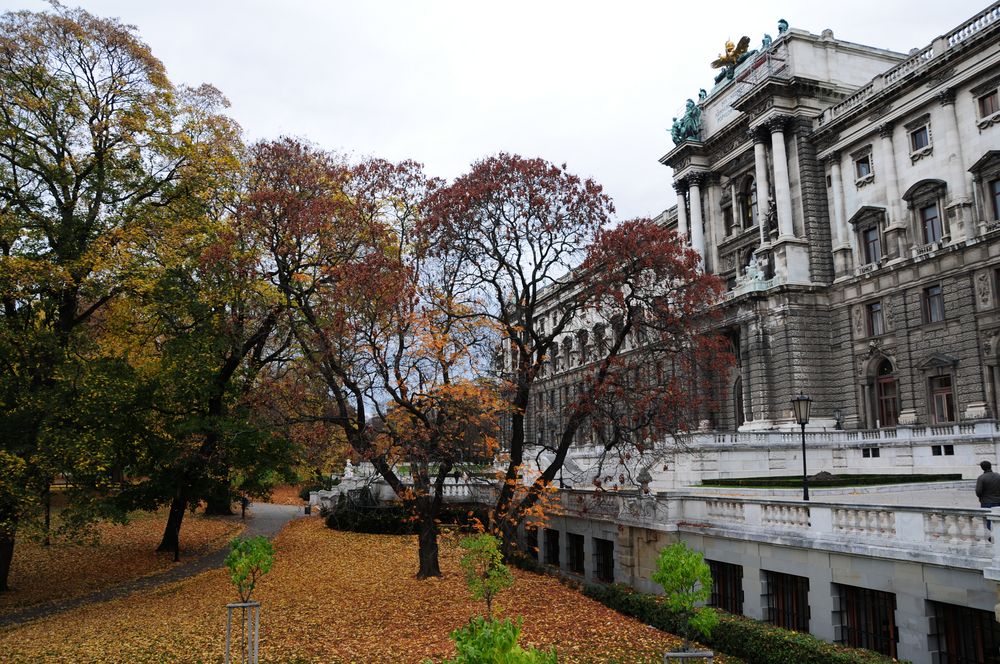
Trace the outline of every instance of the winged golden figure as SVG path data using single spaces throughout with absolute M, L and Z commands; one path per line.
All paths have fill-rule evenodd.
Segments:
M 711 65 L 713 69 L 734 67 L 740 59 L 748 50 L 750 39 L 748 36 L 743 36 L 735 47 L 732 41 L 727 41 L 725 45 L 725 54 L 720 55 Z

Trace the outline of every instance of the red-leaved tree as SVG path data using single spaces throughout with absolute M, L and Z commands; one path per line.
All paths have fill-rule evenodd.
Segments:
M 509 551 L 518 524 L 534 513 L 563 466 L 578 433 L 589 429 L 617 460 L 636 454 L 651 457 L 693 428 L 713 407 L 710 389 L 720 369 L 732 362 L 721 338 L 711 331 L 712 307 L 720 292 L 719 280 L 700 271 L 700 257 L 671 232 L 648 219 L 632 220 L 611 228 L 612 203 L 597 184 L 542 160 L 502 154 L 475 163 L 469 172 L 431 196 L 426 232 L 433 249 L 446 257 L 464 305 L 500 329 L 502 358 L 498 365 L 507 384 L 508 415 L 502 445 L 506 454 L 503 481 L 492 515 L 492 527 L 503 534 Z M 547 440 L 529 439 L 528 407 L 537 402 L 540 383 L 565 344 L 589 331 L 590 357 L 577 356 L 571 397 L 562 402 L 555 431 Z M 538 467 L 533 475 L 523 473 L 529 460 Z

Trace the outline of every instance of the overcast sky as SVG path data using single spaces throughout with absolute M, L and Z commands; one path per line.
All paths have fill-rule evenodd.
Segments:
M 243 127 L 249 140 L 287 135 L 305 138 L 323 147 L 355 155 L 420 160 L 428 173 L 450 179 L 462 173 L 473 160 L 502 150 L 568 164 L 571 171 L 597 179 L 614 199 L 621 218 L 656 214 L 674 202 L 669 170 L 656 161 L 671 147 L 667 128 L 685 101 L 713 83 L 711 63 L 727 41 L 747 34 L 756 46 L 765 32 L 776 36 L 778 18 L 816 34 L 829 27 L 837 38 L 905 52 L 924 45 L 988 6 L 976 1 L 848 0 L 827 3 L 762 0 L 696 2 L 482 1 L 359 0 L 350 2 L 235 0 L 86 0 L 78 4 L 96 15 L 115 16 L 136 26 L 176 84 L 214 83 L 232 102 L 231 114 Z M 2 9 L 42 9 L 47 5 L 37 0 L 0 0 Z

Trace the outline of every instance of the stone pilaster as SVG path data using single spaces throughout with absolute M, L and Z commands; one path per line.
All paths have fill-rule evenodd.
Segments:
M 962 152 L 962 141 L 959 131 L 954 89 L 950 88 L 939 93 L 937 97 L 944 111 L 944 139 L 940 145 L 946 149 L 954 149 L 953 153 L 947 154 L 948 192 L 946 210 L 952 241 L 962 240 L 971 235 L 971 203 L 970 188 Z
M 834 238 L 834 247 L 835 273 L 837 277 L 849 275 L 853 269 L 852 251 L 851 246 L 853 240 L 851 231 L 848 227 L 844 208 L 843 187 L 841 167 L 841 156 L 839 152 L 835 152 L 829 156 L 833 215 L 832 213 L 832 234 Z
M 885 236 L 885 250 L 889 259 L 898 259 L 907 255 L 906 224 L 900 211 L 900 197 L 893 142 L 894 124 L 889 122 L 879 126 L 879 134 L 881 138 L 882 153 L 880 162 L 884 170 L 886 187 L 888 224 L 884 230 Z

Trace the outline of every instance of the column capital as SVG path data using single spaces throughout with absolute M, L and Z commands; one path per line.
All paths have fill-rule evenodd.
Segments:
M 773 116 L 765 122 L 765 125 L 772 134 L 776 133 L 783 132 L 788 124 L 792 120 L 791 116 L 781 114 Z
M 955 100 L 955 92 L 954 88 L 947 88 L 937 93 L 935 96 L 938 100 L 941 106 L 953 105 Z
M 747 136 L 751 139 L 754 144 L 765 144 L 770 140 L 769 132 L 765 131 L 763 125 L 746 130 Z
M 688 174 L 686 178 L 689 187 L 701 187 L 701 185 L 707 183 L 711 174 L 706 171 L 695 171 Z
M 893 131 L 895 126 L 894 122 L 888 121 L 877 126 L 877 129 L 880 137 L 885 138 L 892 138 Z
M 833 151 L 822 160 L 828 163 L 832 166 L 837 165 L 839 166 L 841 158 L 841 153 L 838 151 Z
M 678 180 L 675 180 L 672 185 L 674 190 L 678 195 L 682 195 L 686 192 L 688 188 L 688 184 L 686 179 L 682 179 Z

